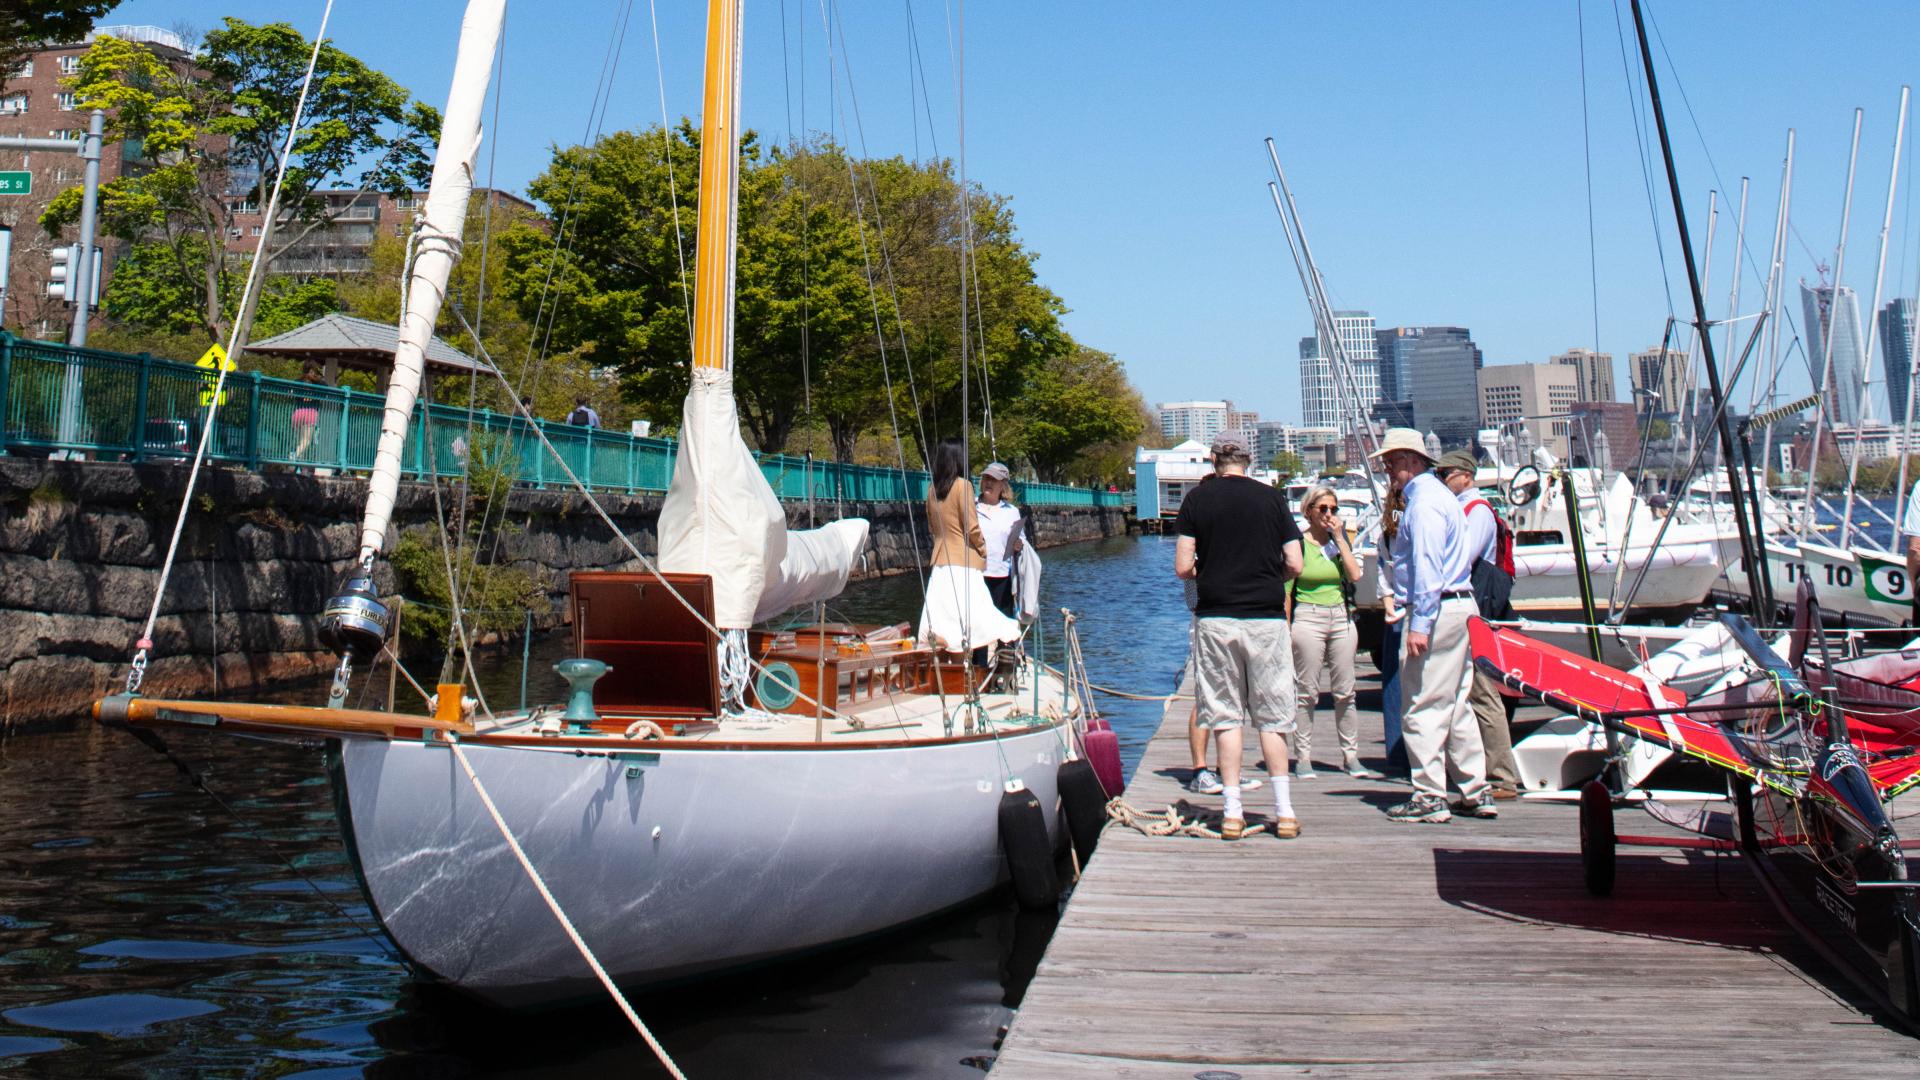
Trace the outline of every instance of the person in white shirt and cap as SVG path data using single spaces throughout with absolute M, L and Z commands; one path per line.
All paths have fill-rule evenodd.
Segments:
M 1022 544 L 1020 511 L 1011 501 L 1010 471 L 1007 466 L 997 461 L 986 466 L 981 475 L 980 492 L 976 506 L 976 514 L 986 547 L 984 577 L 996 607 L 1009 617 L 1016 616 L 1012 576 L 1013 563 L 1018 558 Z
M 1446 792 L 1450 778 L 1461 790 L 1461 811 L 1479 819 L 1498 816 L 1485 774 L 1484 752 L 1478 723 L 1469 699 L 1472 686 L 1467 620 L 1478 613 L 1470 583 L 1474 554 L 1469 547 L 1467 523 L 1456 495 L 1430 470 L 1434 463 L 1420 434 L 1411 428 L 1390 428 L 1375 454 L 1406 503 L 1392 551 L 1393 577 L 1407 607 L 1400 673 L 1404 739 L 1415 791 L 1413 797 L 1388 809 L 1390 819 L 1411 823 L 1444 823 L 1452 820 Z

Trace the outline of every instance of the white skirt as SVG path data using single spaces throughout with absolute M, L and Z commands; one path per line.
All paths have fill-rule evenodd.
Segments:
M 919 622 L 919 641 L 947 651 L 965 651 L 994 642 L 1010 642 L 1019 639 L 1022 632 L 1019 624 L 995 607 L 982 571 L 958 565 L 941 565 L 933 567 L 927 584 L 925 601 Z

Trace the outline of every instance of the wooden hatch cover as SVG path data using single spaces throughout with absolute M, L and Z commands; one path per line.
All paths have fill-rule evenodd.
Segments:
M 719 716 L 720 699 L 716 637 L 707 627 L 712 623 L 714 606 L 711 577 L 701 574 L 598 571 L 574 571 L 570 576 L 575 655 L 605 662 L 612 668 L 595 686 L 595 706 L 604 713 L 664 717 L 709 718 Z

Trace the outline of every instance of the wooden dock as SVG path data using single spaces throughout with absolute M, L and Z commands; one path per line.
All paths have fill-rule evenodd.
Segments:
M 1850 986 L 1781 925 L 1747 867 L 1730 855 L 1623 847 L 1614 896 L 1594 899 L 1582 885 L 1575 808 L 1525 800 L 1502 803 L 1499 820 L 1411 826 L 1386 820 L 1382 811 L 1409 791 L 1404 781 L 1364 781 L 1326 772 L 1292 787 L 1303 835 L 1283 842 L 1264 832 L 1237 842 L 1149 835 L 1110 824 L 1071 900 L 997 1058 L 995 1078 L 1196 1077 L 1217 1080 L 1303 1074 L 1355 1076 L 1920 1076 L 1920 1042 L 1862 1013 Z M 1184 800 L 1217 813 L 1221 799 L 1185 793 L 1187 700 L 1171 702 L 1124 798 L 1144 811 Z M 1377 676 L 1361 683 L 1363 753 L 1381 751 Z M 1651 835 L 1663 828 L 1642 813 L 1622 812 L 1621 831 Z M 1317 758 L 1338 755 L 1325 708 L 1316 734 Z M 1265 786 L 1246 794 L 1250 821 L 1271 815 Z

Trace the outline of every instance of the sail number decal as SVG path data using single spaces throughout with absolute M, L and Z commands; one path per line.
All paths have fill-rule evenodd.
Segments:
M 1908 603 L 1911 597 L 1910 584 L 1905 565 L 1863 555 L 1859 569 L 1849 565 L 1833 563 L 1818 563 L 1810 570 L 1806 564 L 1798 562 L 1783 562 L 1786 580 L 1790 585 L 1803 580 L 1813 580 L 1817 585 L 1850 589 L 1861 583 L 1868 599 L 1881 602 L 1903 604 Z
M 1862 557 L 1862 567 L 1865 572 L 1866 593 L 1871 600 L 1903 604 L 1908 603 L 1911 597 L 1911 585 L 1904 565 L 1872 557 Z
M 1788 562 L 1784 564 L 1787 581 L 1791 584 L 1804 580 L 1812 580 L 1819 584 L 1849 588 L 1853 586 L 1855 579 L 1855 571 L 1853 567 L 1828 563 L 1819 565 L 1816 569 L 1825 573 L 1810 573 L 1805 564 L 1796 562 Z

